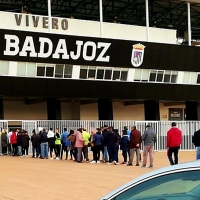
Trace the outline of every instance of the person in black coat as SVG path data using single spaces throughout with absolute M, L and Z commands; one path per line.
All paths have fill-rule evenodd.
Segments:
M 40 143 L 41 153 L 41 157 L 39 158 L 44 159 L 44 158 L 48 159 L 48 140 L 47 133 L 45 129 L 43 129 L 40 135 Z
M 117 154 L 116 149 L 116 147 L 118 139 L 117 135 L 113 132 L 113 128 L 111 127 L 109 127 L 108 130 L 107 134 L 104 137 L 104 141 L 106 146 L 107 146 L 109 157 L 109 163 L 107 164 L 111 164 L 113 161 L 116 166 L 117 164 L 116 157 L 117 159 L 116 152 Z
M 32 154 L 33 152 L 32 158 L 33 158 L 37 157 L 38 159 L 39 153 L 40 138 L 39 135 L 36 134 L 35 129 L 34 129 L 32 133 L 34 134 L 31 136 L 32 148 Z
M 3 130 L 1 136 L 1 141 L 2 153 L 3 155 L 7 155 L 8 140 L 7 137 L 7 131 L 5 130 Z
M 17 142 L 18 154 L 17 152 L 18 156 L 22 156 L 22 133 L 19 131 L 17 134 Z
M 200 130 L 197 130 L 194 134 L 192 138 L 192 143 L 195 145 L 196 149 L 196 160 L 199 160 L 200 158 Z
M 127 131 L 122 131 L 122 135 L 123 133 L 120 143 L 120 149 L 122 150 L 122 154 L 124 161 L 120 164 L 127 164 L 127 157 L 129 144 L 130 140 L 129 142 Z
M 103 160 L 104 162 L 108 162 L 108 152 L 107 147 L 105 143 L 105 141 L 103 141 L 103 148 L 102 146 L 103 150 L 102 149 L 103 156 Z M 103 137 L 106 137 L 104 136 L 108 133 L 107 132 L 108 125 L 104 125 L 104 127 L 101 127 Z
M 116 143 L 116 159 L 115 159 L 118 164 L 119 161 L 118 155 L 120 142 L 121 141 L 121 137 L 119 133 L 119 130 L 118 129 L 114 129 L 114 133 L 116 134 L 118 139 Z
M 22 137 L 22 154 L 24 157 L 26 153 L 26 156 L 28 156 L 29 142 L 30 138 L 27 131 L 25 131 L 24 135 Z

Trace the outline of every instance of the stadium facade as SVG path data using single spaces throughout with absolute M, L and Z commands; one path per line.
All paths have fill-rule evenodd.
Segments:
M 0 119 L 6 120 L 106 120 L 198 120 L 200 116 L 199 107 L 200 95 L 199 91 L 200 77 L 199 69 L 200 57 L 200 49 L 197 47 L 177 45 L 177 37 L 176 30 L 153 27 L 149 28 L 149 41 L 146 43 L 146 27 L 119 24 L 115 23 L 103 23 L 104 31 L 103 38 L 100 38 L 100 29 L 99 22 L 65 18 L 43 16 L 28 14 L 5 12 L 0 12 L 0 94 Z

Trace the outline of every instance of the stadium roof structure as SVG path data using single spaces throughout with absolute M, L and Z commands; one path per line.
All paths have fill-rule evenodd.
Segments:
M 184 32 L 188 30 L 187 5 L 187 0 L 149 0 L 149 22 L 150 26 L 154 27 L 172 29 L 177 29 L 177 37 L 182 38 L 184 37 Z M 145 5 L 145 0 L 103 0 L 103 21 L 106 22 L 128 24 L 133 25 L 146 26 Z M 72 18 L 79 19 L 92 20 L 99 21 L 99 0 L 51 0 L 52 16 Z M 48 15 L 48 9 L 47 0 L 0 0 L 0 11 L 21 12 L 22 7 L 26 6 L 28 12 L 35 14 L 44 15 Z M 191 19 L 192 39 L 199 40 L 200 38 L 200 0 L 189 0 L 191 4 Z

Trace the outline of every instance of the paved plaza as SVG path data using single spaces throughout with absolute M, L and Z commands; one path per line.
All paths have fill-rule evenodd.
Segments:
M 118 165 L 119 166 L 103 164 L 93 164 L 87 163 L 79 164 L 72 161 L 44 160 L 33 158 L 26 158 L 5 156 L 1 156 L 0 159 L 1 166 L 0 175 L 0 200 L 53 200 L 65 200 L 69 199 L 78 200 L 98 200 L 98 199 L 117 187 L 139 176 L 152 170 L 153 169 L 141 169 L 141 167 Z M 155 169 L 170 165 L 169 164 L 166 156 L 166 152 L 155 152 Z M 195 160 L 195 151 L 185 152 L 184 151 L 180 153 L 180 162 L 185 162 Z

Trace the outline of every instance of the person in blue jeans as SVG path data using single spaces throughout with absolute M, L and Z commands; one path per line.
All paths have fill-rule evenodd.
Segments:
M 103 154 L 103 160 L 104 162 L 108 162 L 108 154 L 107 145 L 106 147 L 104 140 L 102 145 L 103 147 L 102 146 Z M 106 133 L 107 135 L 107 130 L 108 126 L 107 125 L 103 125 L 105 126 L 101 128 L 103 137 L 105 137 Z
M 113 128 L 111 126 L 110 128 L 109 126 L 108 131 L 104 138 L 105 145 L 107 146 L 109 156 L 109 160 L 108 164 L 111 164 L 112 162 L 116 165 L 118 164 L 116 160 L 117 156 L 116 155 L 117 151 L 116 153 L 116 147 L 118 139 L 117 135 L 113 132 Z
M 19 131 L 17 134 L 17 144 L 18 152 L 18 156 L 22 156 L 22 133 Z
M 66 153 L 66 159 L 65 160 L 69 159 L 68 158 L 68 149 L 69 145 L 67 144 L 70 144 L 68 140 L 67 139 L 67 138 L 69 134 L 67 131 L 67 128 L 64 128 L 64 131 L 61 136 L 61 145 L 62 143 L 61 150 L 61 158 L 60 159 L 62 160 L 64 150 Z
M 115 129 L 113 130 L 115 134 L 116 134 L 118 139 L 116 143 L 116 158 L 115 160 L 118 164 L 119 160 L 118 154 L 119 152 L 119 147 L 121 139 L 121 137 L 119 133 L 119 130 L 117 129 Z
M 128 135 L 128 139 L 130 142 L 130 133 L 132 132 L 129 131 L 127 126 L 124 126 L 124 128 L 123 132 L 127 134 Z M 130 161 L 130 148 L 128 146 L 128 157 Z
M 48 159 L 48 142 L 47 133 L 45 129 L 44 128 L 40 135 L 40 140 L 41 154 L 41 159 L 45 159 L 44 158 Z
M 35 129 L 32 131 L 33 135 L 31 136 L 32 148 L 32 155 L 33 153 L 32 158 L 38 157 L 39 155 L 39 144 L 40 140 L 39 142 L 40 138 L 39 135 L 36 134 Z
M 120 164 L 127 164 L 128 159 L 127 161 L 127 155 L 129 146 L 129 142 L 130 142 L 128 138 L 127 132 L 126 131 L 122 131 L 122 135 L 123 133 L 120 143 L 120 149 L 122 150 L 122 154 L 124 161 Z
M 192 143 L 195 145 L 196 149 L 196 160 L 200 159 L 200 130 L 199 130 L 195 132 L 192 138 Z

